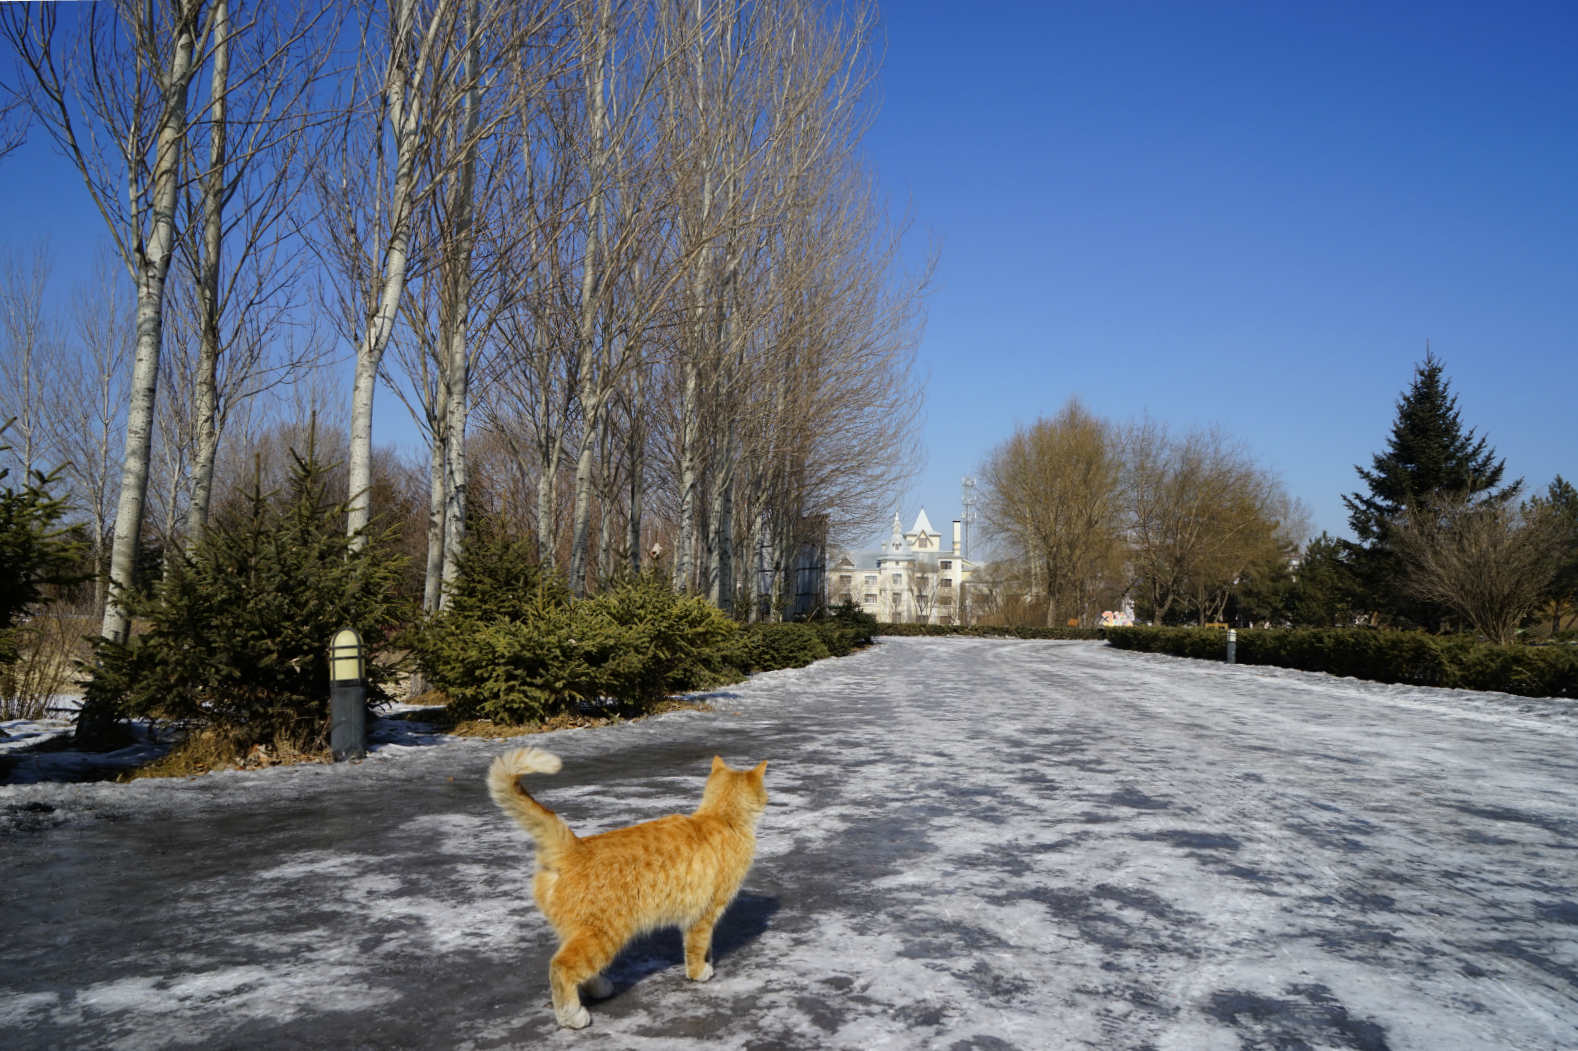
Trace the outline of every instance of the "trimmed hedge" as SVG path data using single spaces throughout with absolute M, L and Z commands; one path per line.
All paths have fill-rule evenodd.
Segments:
M 1499 646 L 1459 637 L 1355 628 L 1333 629 L 1245 629 L 1237 632 L 1236 660 L 1240 663 L 1279 666 L 1380 682 L 1502 692 L 1529 697 L 1578 697 L 1578 647 Z M 1207 629 L 1133 627 L 1109 629 L 1108 643 L 1116 648 L 1209 660 L 1225 660 L 1225 631 Z
M 954 635 L 972 637 L 1067 640 L 1099 640 L 1105 638 L 1107 629 L 1098 628 L 1026 626 L 1020 627 L 910 624 L 877 624 L 875 634 L 885 636 L 911 637 L 918 636 L 949 636 Z

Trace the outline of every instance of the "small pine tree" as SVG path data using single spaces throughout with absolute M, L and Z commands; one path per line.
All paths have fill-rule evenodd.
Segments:
M 68 510 L 65 501 L 49 494 L 58 477 L 35 472 L 18 490 L 8 485 L 0 489 L 0 664 L 13 663 L 18 657 L 16 633 L 18 623 L 48 598 L 49 588 L 73 586 L 86 578 L 80 571 L 82 555 L 86 548 L 79 530 L 59 525 Z M 0 469 L 0 481 L 9 477 L 9 469 Z M 0 435 L 9 426 L 0 426 Z
M 1320 537 L 1312 539 L 1306 547 L 1296 573 L 1296 581 L 1289 597 L 1289 612 L 1294 626 L 1323 628 L 1352 626 L 1353 576 L 1343 545 L 1323 531 Z
M 1412 383 L 1397 402 L 1397 415 L 1384 453 L 1374 456 L 1371 470 L 1354 467 L 1369 490 L 1342 497 L 1350 515 L 1350 526 L 1361 543 L 1348 545 L 1347 558 L 1354 571 L 1359 604 L 1395 620 L 1437 628 L 1446 610 L 1405 598 L 1400 587 L 1400 565 L 1387 540 L 1389 524 L 1414 504 L 1437 498 L 1505 499 L 1520 490 L 1521 480 L 1501 487 L 1505 463 L 1472 428 L 1466 430 L 1442 362 L 1427 351 L 1424 361 L 1417 365 Z
M 541 590 L 551 599 L 567 605 L 569 601 L 568 590 L 555 578 L 544 578 L 536 558 L 534 542 L 512 537 L 495 523 L 476 521 L 469 527 L 459 560 L 459 571 L 446 610 L 455 615 L 487 620 L 498 618 L 521 620 L 535 606 Z
M 393 595 L 403 561 L 372 542 L 357 550 L 343 528 L 345 507 L 326 498 L 325 472 L 310 445 L 306 457 L 297 456 L 283 501 L 263 492 L 257 482 L 236 517 L 214 523 L 190 554 L 172 557 L 161 580 L 150 591 L 133 595 L 127 604 L 134 620 L 147 626 L 124 644 L 101 639 L 87 693 L 88 702 L 100 710 L 223 731 L 241 748 L 281 737 L 307 745 L 318 743 L 327 731 L 329 676 L 327 648 L 332 635 L 347 624 L 356 628 L 366 642 L 369 701 L 382 701 L 393 671 L 377 659 L 398 619 Z

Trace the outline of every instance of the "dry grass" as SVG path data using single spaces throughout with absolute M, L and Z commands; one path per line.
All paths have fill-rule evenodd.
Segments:
M 308 763 L 332 763 L 331 750 L 315 747 L 316 741 L 277 735 L 272 745 L 258 744 L 247 745 L 240 736 L 215 729 L 190 733 L 165 756 L 115 778 L 123 782 L 148 777 L 190 777 L 227 769 L 247 770 Z M 417 698 L 416 703 L 428 703 L 432 706 L 405 712 L 391 718 L 430 724 L 442 732 L 471 738 L 502 739 L 574 728 L 607 726 L 676 711 L 714 711 L 712 704 L 669 697 L 634 719 L 566 713 L 533 724 L 509 725 L 482 719 L 462 719 L 448 713 L 446 696 L 433 690 Z
M 19 661 L 0 667 L 0 719 L 37 719 L 43 717 L 50 697 L 74 690 L 78 663 L 92 654 L 84 636 L 91 633 L 91 618 L 78 606 L 60 601 L 33 617 L 17 632 Z
M 311 742 L 278 734 L 271 745 L 259 743 L 248 746 L 235 735 L 213 730 L 191 733 L 163 757 L 119 776 L 117 780 L 125 782 L 147 777 L 189 777 L 227 769 L 261 769 L 274 766 L 332 762 L 332 754 L 328 748 L 315 748 Z

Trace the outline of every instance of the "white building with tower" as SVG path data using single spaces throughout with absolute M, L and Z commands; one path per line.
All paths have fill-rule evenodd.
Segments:
M 900 516 L 895 512 L 890 539 L 874 551 L 837 551 L 829 566 L 828 593 L 830 604 L 838 605 L 847 599 L 885 623 L 955 624 L 967 622 L 969 580 L 978 566 L 966 558 L 962 535 L 964 519 L 953 520 L 951 544 L 943 545 L 943 536 L 933 528 L 922 507 L 911 530 L 903 530 Z

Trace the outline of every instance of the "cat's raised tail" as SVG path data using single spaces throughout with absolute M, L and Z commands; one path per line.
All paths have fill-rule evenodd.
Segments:
M 559 757 L 537 747 L 527 747 L 508 752 L 496 757 L 489 769 L 487 781 L 490 795 L 496 804 L 531 834 L 537 843 L 539 865 L 546 870 L 556 870 L 564 853 L 575 846 L 577 839 L 567 825 L 552 811 L 538 803 L 519 783 L 521 775 L 533 773 L 557 773 L 563 765 Z

